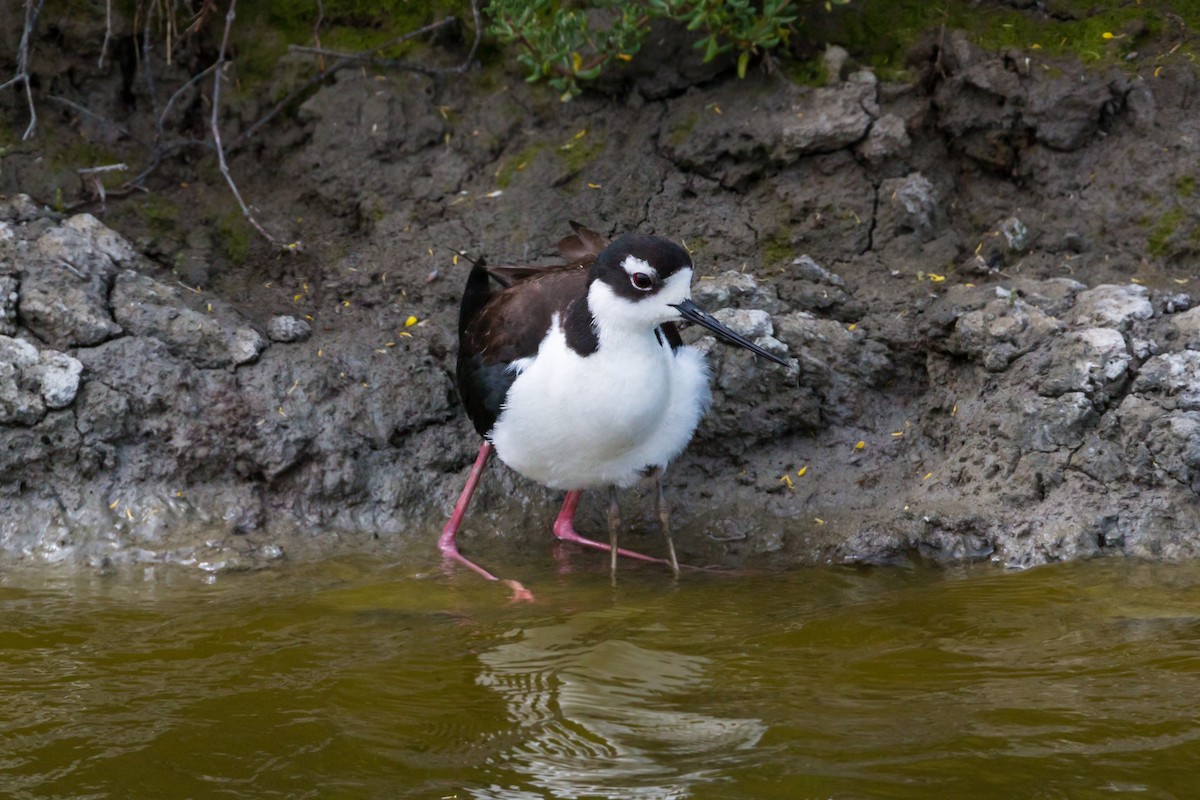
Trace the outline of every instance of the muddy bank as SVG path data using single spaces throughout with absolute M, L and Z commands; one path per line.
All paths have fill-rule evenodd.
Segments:
M 231 164 L 267 219 L 283 220 L 305 239 L 305 253 L 282 257 L 251 241 L 240 265 L 209 208 L 228 208 L 222 187 L 198 174 L 165 176 L 155 195 L 184 210 L 167 236 L 135 213 L 96 215 L 55 213 L 17 193 L 45 194 L 35 150 L 18 148 L 6 156 L 0 208 L 0 550 L 5 558 L 97 565 L 173 560 L 215 569 L 252 566 L 311 549 L 433 542 L 478 445 L 453 393 L 454 321 L 465 268 L 451 247 L 501 261 L 549 258 L 572 218 L 610 234 L 635 229 L 684 239 L 696 257 L 698 301 L 746 333 L 800 358 L 800 377 L 714 346 L 715 407 L 667 479 L 682 559 L 697 563 L 885 562 L 914 554 L 939 560 L 990 559 L 1019 566 L 1112 553 L 1174 560 L 1200 552 L 1200 311 L 1191 308 L 1200 238 L 1195 173 L 1200 149 L 1190 68 L 1092 71 L 1028 54 L 987 54 L 955 33 L 917 59 L 917 85 L 886 84 L 833 53 L 827 87 L 802 87 L 777 74 L 631 73 L 601 93 L 562 104 L 550 93 L 481 72 L 454 81 L 349 71 L 305 101 L 295 119 Z M 547 547 L 557 497 L 498 467 L 484 482 L 462 544 L 500 536 L 513 548 Z M 658 548 L 649 497 L 626 499 L 633 547 Z M 79 102 L 97 104 L 120 80 L 103 74 L 77 83 Z M 596 497 L 582 506 L 581 526 L 604 526 Z

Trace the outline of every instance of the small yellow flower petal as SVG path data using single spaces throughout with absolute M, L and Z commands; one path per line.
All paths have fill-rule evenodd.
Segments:
M 923 476 L 922 480 L 927 480 L 931 477 L 933 473 L 932 472 L 928 472 Z
M 797 470 L 797 476 L 802 477 L 806 474 L 808 467 L 807 465 Z
M 859 450 L 863 450 L 866 445 L 865 441 L 860 440 L 854 445 L 854 449 Z
M 418 323 L 418 318 L 414 315 L 410 315 L 405 321 L 405 327 L 411 327 Z
M 932 273 L 928 273 L 928 277 L 931 282 L 938 283 L 942 282 L 946 279 L 944 275 L 940 275 Z

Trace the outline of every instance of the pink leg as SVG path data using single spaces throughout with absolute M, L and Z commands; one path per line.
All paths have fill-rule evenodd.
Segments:
M 568 491 L 562 507 L 554 523 L 553 528 L 554 535 L 561 541 L 572 542 L 582 546 L 608 552 L 612 550 L 610 545 L 585 538 L 576 533 L 573 527 L 573 520 L 580 498 L 581 490 Z M 669 565 L 668 561 L 625 549 L 617 548 L 619 555 L 647 562 Z
M 474 571 L 485 579 L 495 581 L 499 579 L 488 571 L 461 555 L 456 544 L 456 536 L 472 497 L 494 448 L 489 442 L 485 441 L 481 447 L 463 490 L 449 520 L 446 524 L 438 541 L 438 547 L 444 558 L 455 561 Z M 512 601 L 533 601 L 533 595 L 516 580 L 505 580 L 504 582 L 513 592 Z

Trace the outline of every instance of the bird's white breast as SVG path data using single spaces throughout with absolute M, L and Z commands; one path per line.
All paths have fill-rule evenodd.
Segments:
M 664 467 L 685 448 L 710 401 L 707 370 L 701 354 L 687 346 L 673 352 L 661 344 L 652 332 L 623 341 L 619 347 L 603 347 L 585 357 L 570 349 L 557 317 L 535 356 L 528 361 L 512 385 L 490 437 L 501 460 L 522 474 L 555 489 L 584 489 L 609 485 L 628 486 L 636 482 L 646 467 Z

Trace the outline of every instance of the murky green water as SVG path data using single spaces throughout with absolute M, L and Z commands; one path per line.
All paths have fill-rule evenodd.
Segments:
M 65 581 L 35 571 L 0 576 L 0 796 L 7 798 L 1029 798 L 1184 798 L 1200 796 L 1200 565 L 1160 566 L 1110 560 L 1027 571 L 833 568 L 747 576 L 688 575 L 677 585 L 655 570 L 629 567 L 613 590 L 596 556 L 576 556 L 570 575 L 526 566 L 520 576 L 539 596 L 536 605 L 508 606 L 503 591 L 470 575 L 421 574 L 366 558 L 280 567 L 272 572 L 223 576 L 210 585 L 188 572 L 158 572 L 148 580 L 88 577 Z

